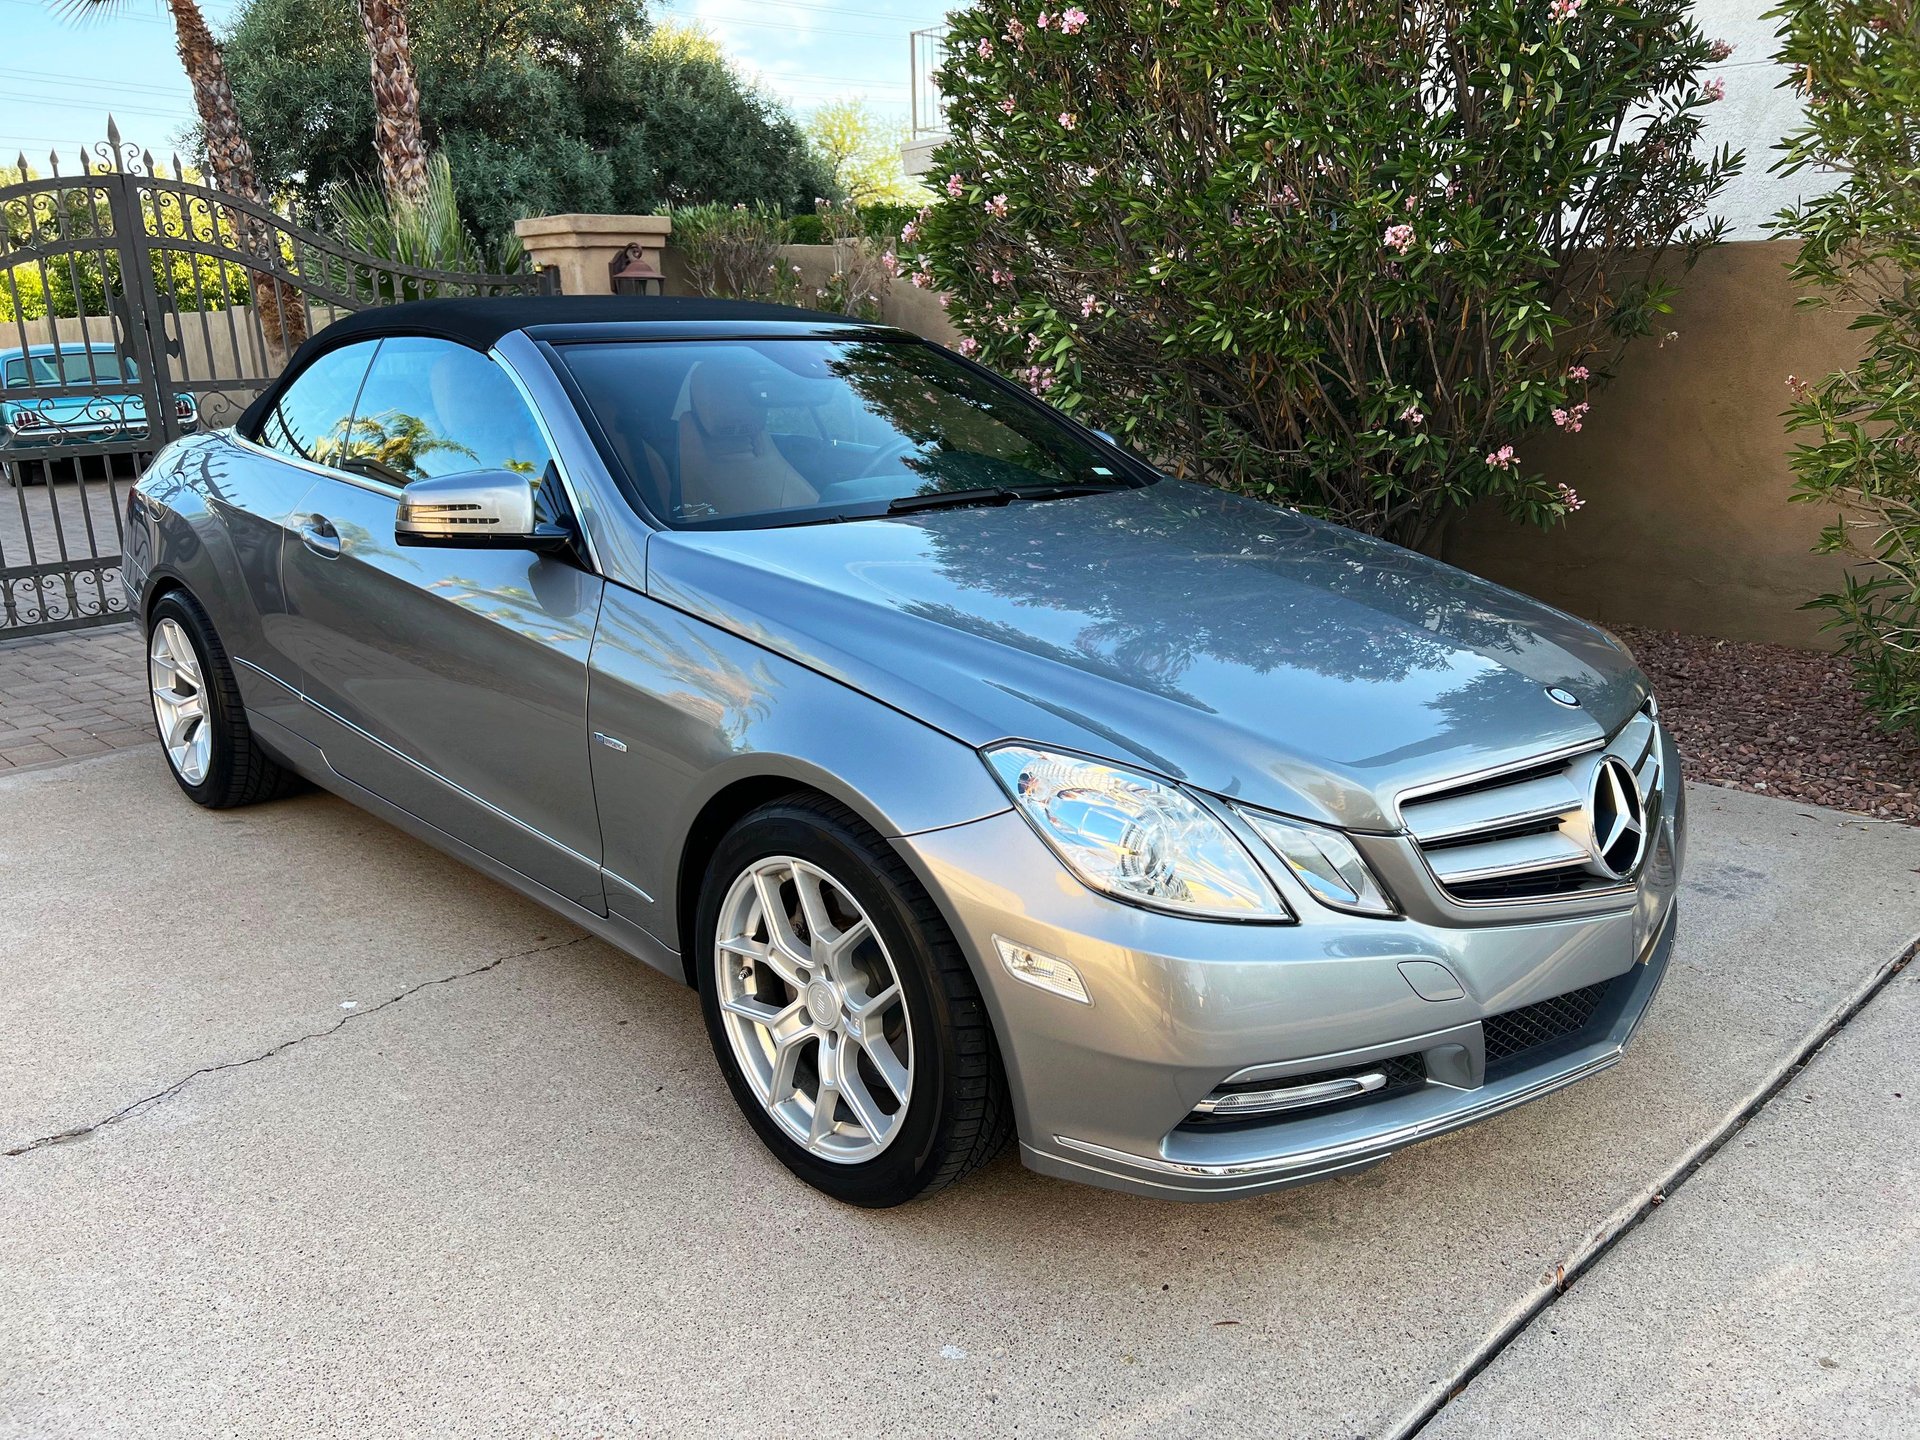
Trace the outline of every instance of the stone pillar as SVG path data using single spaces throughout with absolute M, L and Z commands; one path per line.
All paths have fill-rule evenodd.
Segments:
M 663 269 L 663 251 L 672 227 L 669 216 L 590 214 L 567 214 L 528 218 L 516 222 L 515 230 L 535 267 L 556 269 L 561 293 L 568 295 L 611 295 L 610 263 L 630 244 L 639 243 L 656 269 Z

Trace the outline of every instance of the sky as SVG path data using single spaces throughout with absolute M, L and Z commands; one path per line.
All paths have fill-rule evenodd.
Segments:
M 194 121 L 190 91 L 174 50 L 171 25 L 159 0 L 122 0 L 107 16 L 75 20 L 46 0 L 0 0 L 0 164 L 10 164 L 21 150 L 36 170 L 44 170 L 48 151 L 56 147 L 64 159 L 104 136 L 108 112 L 115 116 L 123 136 L 164 158 Z M 696 24 L 713 35 L 741 70 L 801 116 L 823 101 L 860 96 L 881 112 L 904 120 L 908 110 L 908 34 L 938 22 L 956 0 L 670 0 L 650 0 L 648 11 L 656 20 Z M 201 0 L 203 13 L 218 34 L 237 7 L 234 0 Z

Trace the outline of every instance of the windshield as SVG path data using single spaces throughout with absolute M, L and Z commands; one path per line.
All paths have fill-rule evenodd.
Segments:
M 762 339 L 567 344 L 558 350 L 635 492 L 649 512 L 674 527 L 780 525 L 856 518 L 954 503 L 1002 503 L 1149 483 L 1148 475 L 1079 434 L 1046 409 L 926 344 L 907 340 Z
M 4 383 L 9 387 L 80 385 L 138 379 L 137 369 L 130 361 L 124 362 L 114 351 L 76 349 L 11 358 L 5 362 Z

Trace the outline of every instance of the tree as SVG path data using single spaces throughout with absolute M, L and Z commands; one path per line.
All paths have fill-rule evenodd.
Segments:
M 255 156 L 244 127 L 222 51 L 193 0 L 165 0 L 174 25 L 177 52 L 190 84 L 198 117 L 201 144 L 218 190 L 263 208 L 267 202 L 257 179 Z M 263 274 L 253 272 L 252 287 L 268 345 L 284 355 L 305 338 L 305 314 L 297 296 Z M 233 212 L 243 249 L 262 258 L 271 254 L 274 241 L 268 230 L 242 210 Z M 118 0 L 72 0 L 77 13 L 103 13 L 116 7 Z
M 1828 611 L 1868 704 L 1888 727 L 1920 734 L 1920 11 L 1911 0 L 1791 0 L 1768 15 L 1780 21 L 1778 55 L 1805 107 L 1803 124 L 1783 140 L 1780 169 L 1790 175 L 1812 167 L 1840 178 L 1837 187 L 1780 213 L 1775 229 L 1802 244 L 1791 273 L 1810 290 L 1803 303 L 1843 307 L 1865 343 L 1858 364 L 1818 379 L 1786 378 L 1793 393 L 1787 428 L 1811 437 L 1793 452 L 1796 501 L 1834 506 L 1839 515 L 1821 537 L 1821 548 L 1856 562 L 1841 590 L 1812 602 Z
M 1685 0 L 1616 5 L 1596 0 L 1223 0 L 1092 0 L 1051 13 L 1009 0 L 956 10 L 941 78 L 951 137 L 934 156 L 940 199 L 903 237 L 903 260 L 914 282 L 946 291 L 965 346 L 1185 474 L 1264 499 L 1289 502 L 1405 544 L 1430 541 L 1458 509 L 1484 496 L 1526 521 L 1551 522 L 1580 502 L 1525 467 L 1524 435 L 1549 422 L 1573 432 L 1628 341 L 1659 330 L 1680 269 L 1723 232 L 1705 211 L 1740 161 L 1727 151 L 1696 156 L 1703 111 L 1721 92 L 1701 72 L 1727 52 L 1700 32 Z
M 807 135 L 815 151 L 830 168 L 841 194 L 858 204 L 895 203 L 921 204 L 931 198 L 931 192 L 903 172 L 899 148 L 906 137 L 905 125 L 883 121 L 863 100 L 849 99 L 821 104 L 808 119 Z
M 788 211 L 807 209 L 832 183 L 792 119 L 742 81 L 710 42 L 663 27 L 650 30 L 641 0 L 610 0 L 592 8 L 571 0 L 527 0 L 509 7 L 492 0 L 410 0 L 408 19 L 424 143 L 450 160 L 463 218 L 484 242 L 499 243 L 523 215 L 572 211 L 650 212 L 671 203 L 766 201 Z M 256 144 L 261 177 L 310 220 L 329 223 L 333 187 L 365 178 L 374 152 L 375 116 L 350 0 L 246 0 L 225 39 L 238 104 Z
M 377 150 L 383 187 L 391 202 L 410 205 L 422 203 L 428 190 L 428 158 L 422 131 L 419 93 L 412 61 L 406 0 L 358 0 L 358 10 L 370 61 Z

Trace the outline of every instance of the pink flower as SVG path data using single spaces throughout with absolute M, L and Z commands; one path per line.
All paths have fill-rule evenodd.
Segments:
M 928 284 L 928 278 L 923 272 L 915 271 L 910 276 L 910 283 L 917 288 L 925 288 Z
M 962 178 L 957 172 L 950 175 L 945 184 L 946 193 L 952 198 L 959 198 L 962 194 L 964 189 Z
M 1587 382 L 1590 378 L 1590 372 L 1585 365 L 1576 364 L 1567 371 L 1568 378 L 1578 382 Z
M 1036 22 L 1039 28 L 1043 30 L 1050 28 L 1051 18 L 1048 12 L 1042 10 L 1036 18 Z
M 1023 44 L 1026 31 L 1025 25 L 1018 18 L 1011 18 L 1008 22 L 1005 33 L 1006 37 L 1015 44 Z
M 1415 233 L 1412 226 L 1403 223 L 1389 226 L 1384 233 L 1382 242 L 1385 247 L 1403 255 L 1407 253 L 1414 243 Z
M 890 249 L 881 256 L 881 264 L 890 276 L 897 277 L 901 271 L 899 259 L 895 252 Z
M 970 336 L 961 338 L 955 347 L 960 354 L 971 357 L 977 354 L 980 348 L 978 340 Z
M 1279 195 L 1279 202 L 1282 209 L 1291 209 L 1298 205 L 1299 198 L 1297 193 L 1290 183 L 1283 185 Z
M 1569 512 L 1576 511 L 1584 507 L 1585 502 L 1572 487 L 1562 483 L 1556 487 L 1559 500 L 1564 509 Z
M 1411 426 L 1418 426 L 1423 423 L 1425 417 L 1415 403 L 1409 403 L 1398 416 L 1399 420 Z
M 1725 95 L 1725 81 L 1718 76 L 1703 83 L 1701 90 L 1702 95 L 1708 102 L 1717 102 L 1723 100 Z
M 943 292 L 938 297 L 940 308 L 944 311 L 950 309 L 952 301 L 952 296 L 948 293 Z
M 978 56 L 982 59 L 990 59 L 995 51 L 992 42 L 989 38 L 983 37 L 978 41 L 976 49 Z
M 1512 444 L 1507 444 L 1494 451 L 1488 453 L 1485 458 L 1485 463 L 1490 467 L 1509 472 L 1519 461 Z
M 1076 116 L 1071 112 L 1062 111 L 1058 117 L 1058 122 L 1062 128 L 1070 131 L 1074 129 L 1077 123 Z
M 991 270 L 990 277 L 993 284 L 997 286 L 1003 286 L 1011 283 L 1013 277 L 1011 273 L 996 267 Z
M 1080 304 L 1080 310 L 1083 318 L 1091 318 L 1097 308 L 1097 301 L 1092 295 L 1082 296 Z
M 1722 62 L 1729 58 L 1734 52 L 1736 47 L 1723 39 L 1715 39 L 1710 45 L 1708 50 L 1709 58 L 1716 62 Z
M 1062 12 L 1058 18 L 1062 32 L 1071 35 L 1079 32 L 1087 23 L 1089 18 L 1085 11 L 1076 6 Z
M 1553 0 L 1550 10 L 1553 19 L 1565 21 L 1572 19 L 1577 16 L 1581 6 L 1581 0 Z
M 1016 108 L 1016 104 L 1011 97 L 1005 97 L 997 104 L 1002 113 L 1009 116 L 1013 114 Z
M 985 203 L 985 209 L 996 218 L 1005 218 L 1008 213 L 1008 202 L 1005 194 L 997 194 Z
M 1555 424 L 1566 433 L 1578 433 L 1583 427 L 1583 420 L 1591 407 L 1585 401 L 1568 408 L 1554 408 L 1551 413 Z
M 919 224 L 917 220 L 908 222 L 902 229 L 899 238 L 903 244 L 913 244 L 919 233 Z

